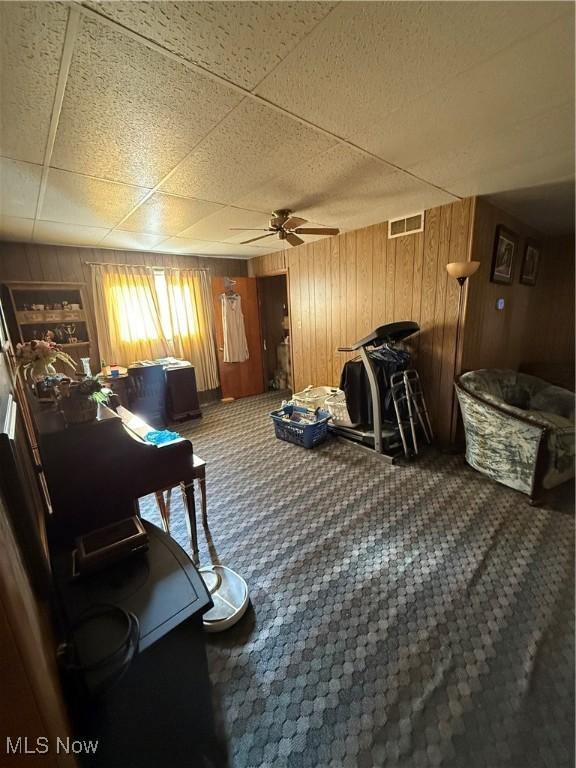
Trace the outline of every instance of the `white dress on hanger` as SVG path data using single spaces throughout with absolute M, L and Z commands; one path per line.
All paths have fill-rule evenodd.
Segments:
M 226 294 L 221 294 L 222 317 L 224 344 L 223 360 L 230 363 L 239 362 L 243 362 L 249 359 L 249 351 L 245 331 L 244 318 L 241 305 L 241 297 L 237 294 Z

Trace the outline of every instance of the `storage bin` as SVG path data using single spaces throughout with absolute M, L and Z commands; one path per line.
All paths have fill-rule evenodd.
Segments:
M 337 390 L 336 394 L 331 395 L 326 398 L 324 402 L 324 409 L 331 414 L 333 418 L 333 424 L 342 426 L 351 427 L 356 425 L 351 421 L 347 407 L 346 398 L 344 392 L 341 390 Z
M 337 388 L 333 387 L 323 386 L 314 387 L 311 385 L 304 390 L 293 395 L 290 401 L 299 406 L 313 410 L 324 407 L 324 403 L 327 397 L 334 395 L 341 391 Z
M 294 405 L 287 405 L 280 409 L 270 413 L 271 417 L 274 423 L 276 438 L 310 449 L 324 441 L 328 430 L 328 422 L 331 417 L 330 413 L 318 409 L 315 414 L 316 420 L 312 425 L 284 420 L 284 415 L 289 417 L 295 412 L 310 413 L 309 409 Z

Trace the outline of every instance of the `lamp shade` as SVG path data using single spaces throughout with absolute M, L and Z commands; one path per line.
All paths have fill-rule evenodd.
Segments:
M 452 277 L 458 280 L 464 280 L 474 274 L 478 269 L 480 265 L 480 261 L 464 261 L 460 262 L 452 262 L 447 264 L 446 267 L 448 274 Z

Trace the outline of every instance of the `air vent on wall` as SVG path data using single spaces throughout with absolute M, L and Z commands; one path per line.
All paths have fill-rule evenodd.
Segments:
M 389 228 L 388 237 L 391 238 L 408 235 L 423 231 L 424 227 L 424 212 L 420 212 L 406 217 L 395 219 L 389 221 Z

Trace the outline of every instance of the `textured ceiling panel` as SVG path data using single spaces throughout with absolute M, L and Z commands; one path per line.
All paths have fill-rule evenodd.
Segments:
M 107 232 L 106 228 L 83 226 L 46 221 L 37 221 L 34 230 L 34 241 L 44 243 L 52 243 L 68 245 L 81 245 L 90 246 L 98 245 Z
M 416 174 L 455 191 L 459 195 L 489 194 L 512 188 L 522 188 L 563 178 L 574 173 L 574 106 L 570 103 L 540 115 L 524 120 L 500 134 L 485 137 L 469 144 L 462 143 L 459 147 L 414 167 Z
M 101 180 L 57 170 L 51 169 L 48 175 L 48 184 L 40 218 L 44 220 L 82 225 L 87 226 L 112 228 L 137 204 L 148 191 L 144 189 Z
M 336 4 L 331 2 L 90 2 L 86 4 L 150 40 L 157 42 L 168 50 L 225 78 L 244 87 L 251 89 L 287 55 Z
M 155 193 L 138 208 L 119 228 L 124 230 L 157 234 L 167 236 L 180 233 L 201 219 L 220 210 L 223 206 L 201 200 L 189 199 L 161 193 Z
M 286 173 L 297 163 L 323 152 L 334 145 L 335 141 L 270 108 L 246 100 L 192 153 L 161 188 L 166 191 L 187 196 L 230 203 L 271 177 Z
M 381 124 L 369 127 L 360 133 L 361 144 L 391 162 L 409 169 L 426 160 L 434 158 L 475 140 L 491 141 L 489 137 L 509 128 L 517 122 L 574 99 L 574 30 L 565 16 L 542 31 L 537 37 L 531 36 L 476 67 L 458 75 L 436 90 L 386 116 Z
M 180 238 L 172 237 L 161 242 L 155 250 L 162 252 L 172 253 L 185 255 L 188 254 L 200 254 L 209 252 L 205 249 L 209 248 L 212 243 L 191 238 Z
M 67 7 L 49 2 L 1 2 L 0 7 L 0 86 L 2 97 L 0 124 L 0 153 L 13 158 L 42 164 L 49 129 L 68 15 Z
M 430 206 L 454 201 L 450 195 L 442 193 L 379 161 L 367 157 L 340 144 L 314 160 L 299 166 L 291 173 L 263 185 L 237 203 L 248 208 L 269 208 L 288 207 L 301 217 L 328 225 L 348 229 L 384 220 L 388 217 L 414 212 L 413 204 L 419 207 L 429 207 L 426 203 L 430 200 Z M 375 218 L 374 209 L 379 210 Z
M 74 53 L 57 134 L 52 163 L 55 167 L 142 186 L 153 186 L 181 160 L 204 135 L 212 129 L 242 98 L 232 90 L 200 75 L 98 22 L 84 18 Z
M 209 247 L 205 252 L 210 255 L 223 256 L 252 257 L 267 253 L 267 248 L 260 248 L 249 245 L 242 245 L 235 243 L 210 243 Z
M 364 132 L 381 126 L 386 115 L 435 88 L 451 78 L 568 11 L 570 4 L 550 2 L 520 3 L 496 2 L 489 5 L 479 2 L 352 2 L 341 4 L 257 89 L 257 93 L 324 128 L 360 143 Z
M 131 232 L 116 230 L 112 230 L 99 245 L 106 247 L 136 250 L 148 250 L 153 248 L 160 242 L 165 239 L 163 235 L 155 235 L 144 233 Z
M 42 172 L 42 166 L 10 160 L 5 158 L 0 158 L 0 213 L 10 216 L 28 218 L 34 218 L 35 214 Z
M 284 247 L 274 237 L 245 247 L 240 242 L 259 232 L 232 232 L 230 227 L 265 227 L 272 209 L 288 208 L 311 222 L 349 230 L 474 194 L 499 195 L 511 211 L 517 189 L 519 210 L 526 212 L 534 226 L 572 227 L 570 182 L 574 172 L 574 4 L 569 2 L 257 2 L 135 2 L 87 3 L 107 20 L 80 8 L 81 21 L 74 46 L 40 219 L 71 225 L 38 227 L 49 242 L 71 242 L 76 231 L 79 245 L 114 228 L 106 238 L 112 247 L 244 257 Z M 39 193 L 40 176 L 65 34 L 68 5 L 49 2 L 0 2 L 2 150 L 13 161 L 0 165 L 4 237 L 26 237 Z M 293 117 L 241 93 L 217 79 L 226 78 L 285 108 Z M 552 191 L 539 210 L 528 188 Z M 337 134 L 334 138 L 299 121 L 298 116 Z M 175 59 L 175 55 L 215 73 L 215 78 Z M 138 205 L 168 174 L 160 192 Z M 338 136 L 368 150 L 364 154 L 338 140 Z M 118 225 L 138 204 L 137 210 L 118 229 Z
M 32 232 L 34 223 L 33 219 L 28 219 L 16 217 L 0 215 L 0 239 L 11 240 L 17 240 L 32 241 Z
M 207 217 L 180 233 L 181 237 L 195 238 L 203 240 L 240 242 L 253 236 L 258 236 L 259 232 L 237 232 L 231 231 L 231 227 L 238 227 L 262 229 L 268 226 L 270 214 L 232 207 L 227 207 Z

